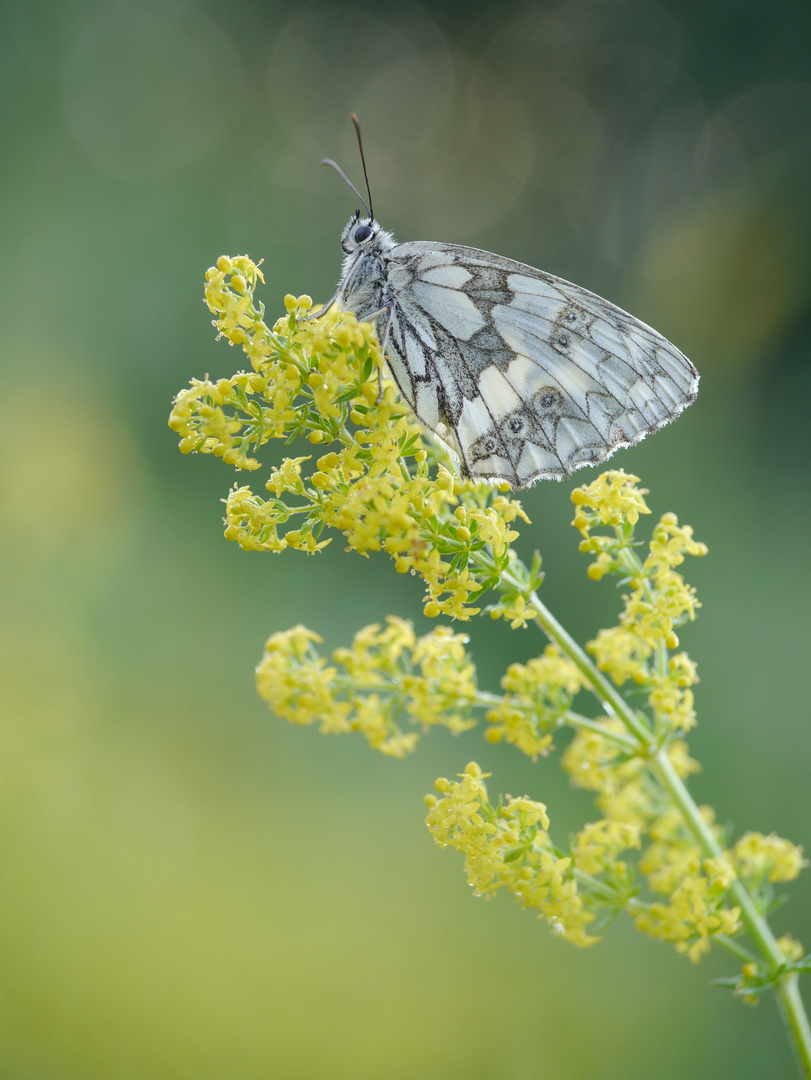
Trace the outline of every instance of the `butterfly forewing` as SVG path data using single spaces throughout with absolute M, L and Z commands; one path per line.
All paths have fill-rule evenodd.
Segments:
M 385 340 L 387 361 L 402 395 L 427 429 L 458 458 L 463 475 L 524 487 L 543 477 L 560 479 L 581 466 L 602 462 L 617 448 L 632 444 L 676 417 L 697 395 L 698 374 L 690 361 L 658 333 L 610 303 L 573 284 L 504 257 L 467 247 L 426 242 L 397 244 L 383 233 L 384 241 L 372 243 L 340 285 L 339 300 L 361 317 L 376 316 L 379 339 Z

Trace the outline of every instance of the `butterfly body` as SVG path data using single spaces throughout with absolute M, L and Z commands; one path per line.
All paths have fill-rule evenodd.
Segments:
M 400 244 L 372 218 L 354 214 L 344 230 L 341 243 L 345 256 L 336 302 L 362 320 L 373 320 L 389 368 L 401 393 L 422 424 L 457 458 L 462 476 L 526 487 L 541 478 L 563 478 L 581 466 L 601 463 L 619 447 L 631 445 L 676 417 L 697 396 L 698 374 L 688 359 L 656 331 L 589 291 L 526 265 L 482 250 L 442 243 L 416 242 Z

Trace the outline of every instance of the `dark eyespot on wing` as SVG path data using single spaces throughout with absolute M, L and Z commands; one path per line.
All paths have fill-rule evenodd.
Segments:
M 550 385 L 539 387 L 532 397 L 532 405 L 541 413 L 545 413 L 553 410 L 556 408 L 560 409 L 563 404 L 563 395 L 559 389 Z

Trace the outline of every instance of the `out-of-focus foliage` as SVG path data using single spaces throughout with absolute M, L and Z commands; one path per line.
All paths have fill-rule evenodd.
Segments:
M 200 274 L 222 250 L 263 255 L 268 296 L 291 288 L 325 301 L 338 278 L 340 231 L 355 203 L 318 161 L 329 155 L 359 178 L 349 112 L 361 115 L 377 215 L 401 240 L 427 238 L 484 246 L 582 283 L 655 325 L 691 357 L 703 375 L 699 400 L 676 424 L 616 460 L 656 492 L 655 514 L 674 506 L 714 553 L 692 573 L 704 605 L 690 639 L 702 676 L 694 691 L 701 724 L 690 737 L 718 812 L 736 829 L 807 838 L 808 571 L 811 308 L 811 21 L 803 3 L 743 4 L 593 0 L 555 4 L 217 4 L 32 0 L 0 9 L 3 401 L 0 462 L 2 641 L 2 1072 L 24 1078 L 348 1076 L 656 1077 L 793 1074 L 778 1026 L 765 1008 L 744 1011 L 715 991 L 697 992 L 690 966 L 617 930 L 600 949 L 574 954 L 517 913 L 471 901 L 423 831 L 421 792 L 475 754 L 441 731 L 401 763 L 271 721 L 253 689 L 258 641 L 301 621 L 335 646 L 395 610 L 426 632 L 419 582 L 390 574 L 384 558 L 347 559 L 336 544 L 292 568 L 224 542 L 220 527 L 221 466 L 210 459 L 181 460 L 164 420 L 170 398 L 192 373 L 217 379 L 234 371 L 233 357 L 214 337 L 199 299 Z M 571 539 L 570 485 L 540 485 L 527 496 L 521 553 L 544 552 L 544 599 L 582 640 L 592 637 L 617 605 L 589 585 Z M 561 830 L 582 819 L 583 796 L 516 752 L 508 791 L 553 803 Z M 491 624 L 476 628 L 481 683 L 541 653 L 540 636 Z M 801 877 L 791 918 L 811 909 Z

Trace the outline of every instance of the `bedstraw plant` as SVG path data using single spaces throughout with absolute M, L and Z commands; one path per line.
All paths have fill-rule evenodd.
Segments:
M 438 778 L 426 799 L 428 828 L 438 844 L 463 854 L 465 876 L 478 897 L 505 891 L 548 923 L 554 934 L 579 947 L 591 946 L 618 912 L 626 912 L 638 930 L 671 945 L 695 963 L 716 944 L 737 959 L 741 971 L 724 981 L 744 1004 L 754 1004 L 765 991 L 775 991 L 802 1074 L 811 1078 L 811 1033 L 798 990 L 798 976 L 811 968 L 811 960 L 789 935 L 776 940 L 765 918 L 778 899 L 775 887 L 794 879 L 805 865 L 801 848 L 773 834 L 726 835 L 710 806 L 696 806 L 685 781 L 697 768 L 684 739 L 695 722 L 696 664 L 681 647 L 679 633 L 696 615 L 699 600 L 680 572 L 686 559 L 705 556 L 707 548 L 670 512 L 643 530 L 650 511 L 637 477 L 612 469 L 572 492 L 575 526 L 592 581 L 618 576 L 625 588 L 618 622 L 581 648 L 540 599 L 541 558 L 526 566 L 511 548 L 519 525 L 529 523 L 521 504 L 505 488 L 461 480 L 444 454 L 423 433 L 385 374 L 373 327 L 335 308 L 313 319 L 310 297 L 285 297 L 286 315 L 269 327 L 255 292 L 263 276 L 249 257 L 222 257 L 206 272 L 205 297 L 219 335 L 244 351 L 249 365 L 229 378 L 195 380 L 177 395 L 169 424 L 180 437 L 180 451 L 212 454 L 239 470 L 259 470 L 258 449 L 273 438 L 305 449 L 272 469 L 260 490 L 238 482 L 225 499 L 225 536 L 249 551 L 316 553 L 339 535 L 350 552 L 385 551 L 397 572 L 422 579 L 425 616 L 451 618 L 458 627 L 484 614 L 517 629 L 535 623 L 549 640 L 535 659 L 508 667 L 498 694 L 479 687 L 466 633 L 443 624 L 419 637 L 410 623 L 396 616 L 358 631 L 350 645 L 323 656 L 319 634 L 301 625 L 269 637 L 256 672 L 257 691 L 278 717 L 331 734 L 360 733 L 374 749 L 399 759 L 413 752 L 420 736 L 438 724 L 458 733 L 483 722 L 486 741 L 511 745 L 534 760 L 551 752 L 556 732 L 573 732 L 560 762 L 574 785 L 592 791 L 598 815 L 569 840 L 555 836 L 546 805 L 534 799 L 492 795 L 480 766 L 472 761 L 454 778 Z

